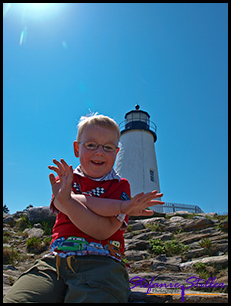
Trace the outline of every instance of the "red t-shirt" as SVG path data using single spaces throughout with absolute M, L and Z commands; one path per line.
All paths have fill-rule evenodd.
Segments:
M 72 191 L 77 194 L 84 194 L 95 197 L 116 199 L 123 200 L 129 200 L 131 196 L 130 191 L 130 185 L 128 181 L 124 178 L 118 179 L 112 179 L 108 180 L 98 181 L 93 180 L 88 177 L 83 177 L 75 173 L 74 174 L 72 186 Z M 98 240 L 91 237 L 83 232 L 77 227 L 72 223 L 68 216 L 61 212 L 60 211 L 57 215 L 55 224 L 53 228 L 53 232 L 51 244 L 58 238 L 63 237 L 66 239 L 71 236 L 80 237 L 84 238 L 88 243 L 93 242 L 99 243 L 104 246 L 108 244 L 109 242 L 118 241 L 120 242 L 120 250 L 122 255 L 124 252 L 124 239 L 123 235 L 125 231 L 123 230 L 124 226 L 107 239 L 105 240 Z M 128 220 L 129 216 L 126 215 L 122 224 L 128 225 Z M 51 202 L 51 207 L 53 204 Z

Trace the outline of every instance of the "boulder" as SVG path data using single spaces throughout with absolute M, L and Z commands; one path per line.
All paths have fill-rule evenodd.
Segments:
M 184 244 L 188 244 L 201 240 L 202 238 L 206 238 L 211 237 L 211 234 L 210 233 L 202 234 L 194 233 L 188 237 L 181 239 L 180 238 L 180 242 Z
M 27 212 L 25 211 L 18 211 L 13 214 L 11 215 L 15 218 L 20 218 L 22 216 L 26 216 L 27 214 Z
M 7 216 L 3 221 L 4 224 L 9 224 L 10 226 L 14 226 L 16 222 L 12 216 Z
M 200 262 L 201 263 L 217 266 L 215 267 L 227 267 L 228 263 L 228 255 L 224 255 L 222 256 L 213 256 L 207 257 L 200 259 L 195 259 L 191 261 L 182 263 L 179 264 L 180 269 L 183 270 L 186 268 L 191 267 L 196 263 Z
M 125 242 L 127 244 L 127 248 L 125 249 L 130 250 L 147 250 L 148 247 L 149 249 L 149 241 L 133 239 L 126 239 Z
M 36 207 L 30 208 L 28 209 L 27 214 L 28 217 L 30 222 L 34 223 L 47 222 L 55 221 L 56 217 L 56 215 L 50 211 L 49 207 L 47 206 L 39 206 L 41 207 Z
M 164 217 L 153 217 L 148 219 L 142 220 L 140 222 L 145 225 L 150 224 L 154 224 L 155 222 L 159 222 L 163 224 L 167 221 L 166 220 Z
M 205 252 L 205 248 L 195 248 L 197 249 L 188 250 L 184 255 L 184 256 L 186 260 L 189 259 L 202 256 Z
M 140 230 L 145 228 L 145 226 L 139 221 L 132 221 L 130 225 L 129 223 L 129 230 L 134 231 Z
M 174 216 L 170 218 L 169 221 L 172 222 L 181 222 L 182 220 L 186 220 L 181 216 Z
M 198 213 L 198 215 L 206 217 L 212 218 L 218 214 L 214 212 L 209 212 L 211 213 Z
M 179 265 L 182 261 L 182 260 L 181 256 L 167 257 L 166 254 L 162 254 L 158 256 L 153 260 L 152 266 L 152 270 L 156 271 L 155 270 L 155 267 L 162 267 L 165 269 L 173 270 L 175 271 L 179 271 Z
M 34 237 L 39 238 L 43 236 L 44 232 L 43 230 L 39 228 L 34 228 L 35 227 L 31 228 L 26 228 L 23 232 L 23 233 L 27 233 L 28 234 L 28 238 Z
M 168 222 L 165 227 L 166 231 L 171 232 L 175 232 L 179 230 L 180 228 L 178 223 L 174 222 Z
M 221 229 L 225 229 L 228 230 L 228 221 L 226 220 L 224 220 L 220 222 L 219 226 Z
M 130 251 L 126 251 L 126 257 L 125 255 L 126 259 L 126 260 L 131 261 L 138 261 L 143 259 L 147 259 L 145 258 L 149 257 L 149 253 L 146 251 L 136 251 L 132 250 Z
M 188 211 L 178 211 L 174 212 L 166 213 L 166 217 L 171 217 L 172 216 L 179 215 L 183 217 L 184 217 L 190 214 Z
M 131 265 L 132 270 L 135 270 L 136 272 L 141 271 L 149 271 L 153 270 L 151 268 L 153 261 L 152 259 L 148 259 L 144 260 L 136 261 Z
M 181 225 L 184 231 L 195 231 L 203 229 L 208 227 L 213 226 L 214 222 L 211 220 L 206 218 L 202 218 L 200 219 L 189 219 L 185 220 L 186 222 Z

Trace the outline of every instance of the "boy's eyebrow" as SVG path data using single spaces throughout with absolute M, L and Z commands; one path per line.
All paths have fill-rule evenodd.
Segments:
M 85 141 L 82 143 L 90 142 L 91 141 L 96 143 L 99 144 L 96 140 L 90 139 Z M 113 144 L 115 143 L 111 141 L 107 141 L 103 144 L 111 144 L 109 143 Z M 118 140 L 117 143 L 118 145 Z

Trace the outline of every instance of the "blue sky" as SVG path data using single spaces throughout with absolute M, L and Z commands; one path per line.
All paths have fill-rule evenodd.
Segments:
M 75 3 L 49 4 L 39 7 L 35 5 L 26 6 L 22 4 L 3 4 L 3 178 L 3 203 L 9 207 L 11 213 L 25 208 L 30 204 L 37 206 L 49 205 L 51 190 L 48 177 L 50 170 L 46 167 L 52 163 L 52 158 L 63 158 L 75 167 L 80 163 L 74 156 L 72 146 L 76 136 L 76 126 L 80 117 L 90 111 L 110 116 L 119 123 L 124 120 L 125 113 L 133 109 L 135 104 L 139 103 L 141 110 L 147 111 L 157 126 L 157 135 L 156 150 L 161 190 L 164 194 L 163 200 L 167 202 L 198 205 L 206 212 L 214 211 L 218 213 L 228 212 L 228 3 L 164 4 L 149 3 L 115 4 L 81 4 Z

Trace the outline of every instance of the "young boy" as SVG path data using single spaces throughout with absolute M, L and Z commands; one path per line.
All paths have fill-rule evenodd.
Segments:
M 42 302 L 46 303 L 69 302 L 128 302 L 130 292 L 129 285 L 129 280 L 125 265 L 121 259 L 124 252 L 124 241 L 123 234 L 128 224 L 128 215 L 153 215 L 152 211 L 145 210 L 148 206 L 165 203 L 154 199 L 164 195 L 154 191 L 146 194 L 140 193 L 130 200 L 130 186 L 127 180 L 119 177 L 113 168 L 116 156 L 119 150 L 118 145 L 120 134 L 119 127 L 111 118 L 101 115 L 94 115 L 89 117 L 82 117 L 78 127 L 77 141 L 73 143 L 75 156 L 79 158 L 80 164 L 74 171 L 62 158 L 60 162 L 54 159 L 53 161 L 56 166 L 47 167 L 58 174 L 57 178 L 51 173 L 49 177 L 53 193 L 50 209 L 57 214 L 50 249 L 50 254 L 35 263 L 33 267 L 21 275 L 19 279 L 8 292 L 4 298 L 4 302 Z

